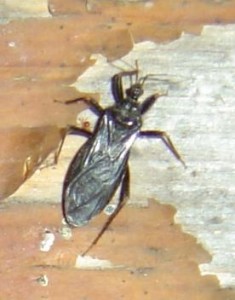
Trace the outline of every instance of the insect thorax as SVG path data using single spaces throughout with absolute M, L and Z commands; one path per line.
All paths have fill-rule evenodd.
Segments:
M 140 111 L 139 106 L 137 102 L 132 102 L 126 101 L 124 100 L 123 102 L 112 107 L 110 109 L 114 122 L 125 128 L 138 130 L 141 128 L 142 124 L 142 120 Z

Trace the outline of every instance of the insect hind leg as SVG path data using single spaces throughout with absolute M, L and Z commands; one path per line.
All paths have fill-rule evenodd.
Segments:
M 122 180 L 120 192 L 118 202 L 118 204 L 115 210 L 111 216 L 110 215 L 103 227 L 99 233 L 88 248 L 83 252 L 81 256 L 85 256 L 98 241 L 104 233 L 114 219 L 120 211 L 124 206 L 126 202 L 129 197 L 130 189 L 130 176 L 129 167 L 127 164 L 126 170 L 124 176 Z

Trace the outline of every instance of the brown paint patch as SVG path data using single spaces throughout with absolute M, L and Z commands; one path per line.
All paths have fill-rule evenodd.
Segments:
M 235 295 L 232 291 L 219 289 L 218 282 L 214 276 L 199 276 L 198 264 L 209 260 L 208 254 L 196 243 L 195 239 L 181 232 L 180 226 L 173 224 L 174 210 L 169 206 L 164 206 L 151 202 L 148 208 L 125 207 L 97 245 L 89 254 L 100 259 L 108 259 L 115 265 L 120 265 L 124 267 L 100 271 L 75 269 L 74 266 L 77 255 L 87 247 L 102 225 L 106 217 L 102 214 L 96 218 L 86 227 L 73 230 L 73 236 L 71 240 L 63 240 L 59 232 L 61 225 L 61 211 L 59 205 L 48 205 L 36 204 L 32 205 L 2 204 L 0 224 L 1 223 L 0 253 L 1 275 L 0 288 L 3 299 L 53 299 L 57 300 L 64 299 L 70 300 L 79 299 L 136 299 L 155 299 L 166 300 L 170 299 L 233 300 Z M 55 234 L 56 240 L 50 252 L 40 252 L 39 245 L 46 227 Z M 47 286 L 40 286 L 39 279 L 46 275 L 49 281 Z
M 75 98 L 82 95 L 70 85 L 76 81 L 77 77 L 95 62 L 89 59 L 93 53 L 101 53 L 110 59 L 114 59 L 122 56 L 128 52 L 132 46 L 132 42 L 127 29 L 119 29 L 111 31 L 105 28 L 89 29 L 86 24 L 87 19 L 83 18 L 62 18 L 35 20 L 33 19 L 9 23 L 0 27 L 5 34 L 0 37 L 0 49 L 1 53 L 0 62 L 0 66 L 3 71 L 0 76 L 1 80 L 1 92 L 2 104 L 0 110 L 0 127 L 25 126 L 36 126 L 61 124 L 65 126 L 75 118 L 75 112 L 68 112 L 65 107 L 59 105 L 55 105 L 54 100 L 67 100 Z M 77 105 L 77 113 L 83 106 Z
M 118 28 L 111 30 L 106 27 L 98 26 L 94 29 L 91 15 L 89 22 L 85 15 L 81 17 L 17 19 L 7 24 L 0 25 L 0 50 L 1 54 L 0 61 L 0 78 L 1 96 L 0 119 L 0 128 L 8 133 L 1 135 L 1 148 L 0 152 L 5 154 L 0 156 L 1 181 L 0 186 L 0 199 L 4 198 L 13 193 L 23 182 L 25 171 L 23 169 L 24 161 L 30 156 L 33 162 L 36 156 L 37 163 L 30 164 L 30 175 L 39 165 L 37 158 L 40 151 L 41 161 L 52 151 L 57 148 L 61 139 L 60 130 L 68 125 L 75 123 L 77 113 L 83 109 L 85 105 L 79 104 L 68 106 L 53 102 L 56 100 L 66 101 L 83 95 L 70 86 L 94 61 L 90 60 L 91 53 L 101 53 L 111 59 L 121 57 L 131 49 L 132 43 L 128 30 L 124 28 Z M 54 128 L 54 137 L 48 138 L 48 130 L 46 126 Z M 33 146 L 30 140 L 37 140 Z M 30 133 L 27 140 L 26 130 Z M 39 131 L 45 137 L 39 136 Z M 46 140 L 49 145 L 44 145 Z M 29 155 L 25 148 L 28 148 Z
M 133 1 L 126 1 L 94 0 L 84 1 L 70 0 L 66 1 L 60 0 L 50 0 L 49 5 L 53 16 L 70 15 L 92 15 L 94 22 L 102 20 L 103 24 L 111 28 L 115 25 L 127 26 L 133 36 L 135 42 L 145 41 L 143 40 L 162 41 L 176 39 L 183 32 L 191 32 L 199 34 L 204 24 L 225 24 L 234 22 L 234 15 L 235 5 L 233 1 L 200 1 L 196 0 L 178 1 L 173 0 Z
M 55 145 L 59 144 L 65 132 L 57 127 L 53 126 L 41 126 L 43 127 L 31 128 L 18 127 L 8 128 L 0 128 L 0 145 L 1 143 L 0 152 L 0 200 L 8 196 L 16 190 L 26 179 L 30 177 L 50 153 L 57 150 Z

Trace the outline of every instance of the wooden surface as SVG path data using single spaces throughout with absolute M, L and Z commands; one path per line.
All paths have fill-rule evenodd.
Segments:
M 1 2 L 1 56 L 0 60 L 1 74 L 1 108 L 0 112 L 1 144 L 0 193 L 1 199 L 14 192 L 21 183 L 25 181 L 25 173 L 29 176 L 37 169 L 36 173 L 11 197 L 3 202 L 3 210 L 13 201 L 30 202 L 51 202 L 60 203 L 63 177 L 72 156 L 84 140 L 74 137 L 68 137 L 58 165 L 50 168 L 38 168 L 42 160 L 51 152 L 55 151 L 61 139 L 61 132 L 68 123 L 75 123 L 77 112 L 84 108 L 76 106 L 66 107 L 54 102 L 55 99 L 65 100 L 77 97 L 84 93 L 100 94 L 101 104 L 105 106 L 113 102 L 110 92 L 110 77 L 122 69 L 129 69 L 137 58 L 142 74 L 156 74 L 155 80 L 147 81 L 145 87 L 146 95 L 157 92 L 167 92 L 167 96 L 161 97 L 153 108 L 145 117 L 145 128 L 155 128 L 167 131 L 187 164 L 186 170 L 173 158 L 160 142 L 142 140 L 136 143 L 131 155 L 131 202 L 148 206 L 148 198 L 156 198 L 160 202 L 173 204 L 177 209 L 175 220 L 182 225 L 183 229 L 196 237 L 212 256 L 212 261 L 199 266 L 203 274 L 216 274 L 222 287 L 235 287 L 234 242 L 234 126 L 234 70 L 235 29 L 233 25 L 202 26 L 211 23 L 228 23 L 234 21 L 234 1 L 229 1 L 147 1 L 87 1 L 71 1 L 52 0 L 48 2 L 40 0 L 33 8 L 27 0 L 23 6 L 17 1 L 12 1 L 12 5 Z M 102 53 L 93 69 L 88 70 L 77 83 L 75 79 L 96 61 L 89 58 L 95 53 Z M 83 125 L 83 120 L 94 121 L 86 111 L 78 117 L 78 125 Z M 106 58 L 110 61 L 121 57 L 121 62 L 113 62 L 118 68 L 106 63 Z M 18 230 L 17 221 L 11 220 L 11 224 Z M 136 44 L 128 56 L 124 56 L 131 50 L 133 42 Z M 226 298 L 220 293 L 221 300 Z M 53 152 L 49 162 L 53 161 Z M 26 164 L 29 168 L 26 172 Z
M 0 257 L 2 277 L 0 283 L 0 295 L 2 299 L 19 300 L 23 299 L 78 300 L 90 299 L 105 300 L 131 300 L 152 300 L 156 299 L 167 300 L 175 298 L 181 300 L 234 300 L 235 292 L 228 289 L 221 289 L 215 276 L 201 276 L 197 264 L 209 261 L 210 257 L 194 238 L 182 232 L 180 226 L 173 224 L 174 209 L 168 205 L 160 205 L 154 201 L 150 201 L 148 208 L 128 207 L 126 206 L 100 241 L 82 261 L 79 256 L 90 244 L 91 240 L 99 231 L 107 216 L 101 214 L 87 226 L 73 231 L 70 239 L 65 233 L 64 226 L 61 222 L 61 213 L 59 204 L 28 203 L 1 205 L 1 217 L 0 221 L 1 233 Z M 84 268 L 84 261 L 90 262 L 88 266 Z M 48 247 L 42 247 L 46 241 Z
M 187 165 L 187 170 L 177 161 L 172 156 L 159 141 L 137 140 L 131 158 L 131 201 L 146 204 L 148 197 L 156 197 L 160 202 L 173 204 L 177 209 L 176 221 L 182 225 L 185 231 L 194 235 L 203 245 L 213 257 L 211 263 L 200 266 L 202 274 L 217 274 L 222 286 L 234 286 L 235 266 L 232 258 L 235 250 L 234 237 L 234 223 L 233 219 L 234 209 L 233 201 L 234 195 L 234 130 L 235 126 L 234 113 L 234 56 L 235 26 L 206 26 L 200 36 L 184 35 L 177 41 L 164 45 L 145 43 L 136 44 L 133 50 L 130 54 L 114 64 L 126 69 L 128 64 L 133 65 L 136 58 L 143 74 L 155 74 L 157 79 L 146 81 L 146 95 L 157 92 L 168 93 L 167 96 L 161 97 L 144 119 L 144 128 L 165 130 L 169 133 L 174 143 Z M 43 170 L 30 180 L 11 198 L 31 201 L 32 187 L 34 191 L 34 200 L 60 201 L 60 194 L 63 175 L 72 156 L 83 140 L 76 137 L 68 137 L 58 165 L 50 170 Z M 111 104 L 113 100 L 110 94 L 110 76 L 120 70 L 108 64 L 101 56 L 100 60 L 81 77 L 76 85 L 82 91 L 100 93 L 102 106 Z M 78 118 L 78 124 L 84 119 L 94 122 L 86 110 Z

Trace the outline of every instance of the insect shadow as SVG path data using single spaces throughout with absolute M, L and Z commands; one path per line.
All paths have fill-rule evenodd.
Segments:
M 78 102 L 85 102 L 89 107 L 98 117 L 93 133 L 85 128 L 80 128 L 73 126 L 68 126 L 68 133 L 87 137 L 87 141 L 83 145 L 76 153 L 69 166 L 63 184 L 62 201 L 62 205 L 64 217 L 67 223 L 72 226 L 79 227 L 85 225 L 93 217 L 102 211 L 111 200 L 120 185 L 117 208 L 109 217 L 99 233 L 86 250 L 82 254 L 83 257 L 98 241 L 110 224 L 120 211 L 125 204 L 130 194 L 130 175 L 128 161 L 131 148 L 136 138 L 153 138 L 160 139 L 175 157 L 185 166 L 184 162 L 174 146 L 170 138 L 166 132 L 158 130 L 151 130 L 141 131 L 142 123 L 142 115 L 146 113 L 153 105 L 161 95 L 156 93 L 148 97 L 143 102 L 137 102 L 144 92 L 144 82 L 152 75 L 147 75 L 143 77 L 139 77 L 139 71 L 138 66 L 133 70 L 120 72 L 111 78 L 111 90 L 115 103 L 104 109 L 94 98 L 79 98 L 63 102 L 67 105 Z M 123 81 L 128 76 L 130 80 L 130 85 L 124 89 Z

